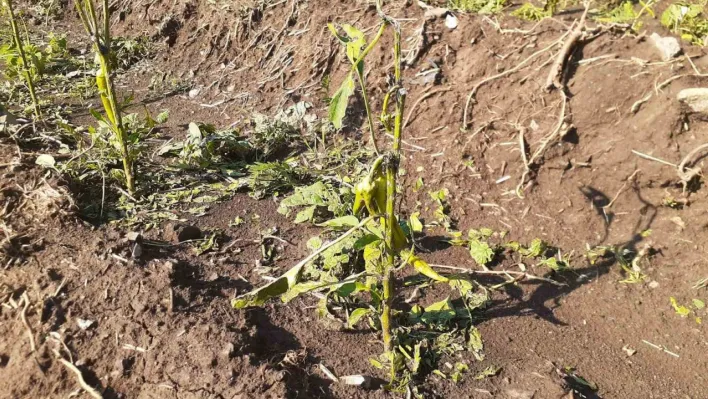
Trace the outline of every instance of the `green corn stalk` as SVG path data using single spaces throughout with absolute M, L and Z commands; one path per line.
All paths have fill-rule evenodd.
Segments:
M 14 13 L 13 0 L 4 0 L 5 6 L 8 12 L 10 23 L 12 30 L 14 42 L 23 64 L 23 74 L 30 93 L 30 96 L 33 103 L 34 113 L 37 118 L 40 119 L 41 115 L 39 104 L 36 94 L 34 82 L 31 73 L 31 67 L 25 53 L 23 42 L 21 38 Z
M 330 29 L 341 42 L 346 45 L 347 55 L 353 67 L 330 103 L 330 119 L 335 125 L 340 124 L 345 114 L 348 98 L 353 92 L 355 73 L 359 76 L 371 131 L 373 136 L 373 119 L 369 108 L 363 76 L 363 60 L 389 27 L 393 30 L 394 74 L 393 82 L 384 99 L 381 121 L 386 131 L 392 134 L 393 142 L 389 151 L 377 157 L 371 165 L 369 172 L 355 187 L 354 217 L 367 208 L 369 216 L 331 243 L 324 247 L 290 269 L 279 278 L 261 287 L 237 297 L 231 302 L 235 309 L 261 305 L 271 298 L 279 296 L 286 302 L 296 295 L 323 287 L 312 282 L 301 283 L 301 275 L 305 264 L 334 243 L 341 241 L 344 237 L 376 220 L 380 223 L 384 242 L 383 270 L 377 276 L 383 287 L 380 318 L 384 348 L 384 357 L 388 358 L 391 387 L 396 381 L 398 372 L 392 303 L 396 294 L 395 265 L 398 257 L 422 274 L 436 281 L 449 281 L 446 277 L 439 275 L 425 262 L 411 253 L 404 253 L 409 243 L 396 217 L 396 177 L 399 173 L 400 151 L 403 133 L 403 118 L 406 96 L 402 80 L 401 31 L 397 22 L 383 14 L 379 0 L 376 7 L 382 23 L 374 40 L 363 49 L 365 43 L 362 32 L 350 25 L 342 26 L 348 36 L 340 36 L 331 24 Z M 392 114 L 388 113 L 389 104 L 395 108 Z M 365 274 L 358 274 L 354 279 L 360 278 Z M 372 139 L 372 146 L 377 144 Z
M 75 5 L 85 29 L 93 41 L 94 49 L 98 59 L 99 69 L 96 75 L 96 82 L 109 125 L 117 140 L 122 159 L 127 189 L 131 194 L 135 191 L 132 160 L 128 149 L 127 134 L 122 121 L 121 111 L 118 103 L 112 79 L 111 52 L 110 17 L 109 0 L 102 0 L 102 14 L 103 26 L 99 26 L 96 10 L 93 0 L 74 0 Z
M 395 97 L 394 132 L 394 137 L 391 151 L 388 156 L 385 166 L 386 172 L 386 220 L 386 261 L 383 279 L 383 306 L 381 318 L 384 345 L 384 349 L 391 359 L 391 381 L 395 381 L 396 373 L 393 358 L 393 342 L 391 316 L 391 307 L 393 298 L 395 294 L 395 278 L 394 273 L 396 252 L 395 237 L 395 229 L 398 224 L 395 211 L 396 189 L 396 177 L 399 171 L 400 155 L 400 148 L 402 137 L 402 118 L 405 106 L 406 90 L 402 87 L 401 70 L 402 61 L 401 56 L 401 35 L 400 26 L 394 21 L 382 15 L 379 4 L 378 7 L 383 19 L 393 26 L 394 36 L 394 79 L 392 92 Z

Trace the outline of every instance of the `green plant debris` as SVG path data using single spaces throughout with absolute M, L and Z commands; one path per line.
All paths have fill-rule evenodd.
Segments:
M 433 191 L 429 192 L 429 195 L 434 202 L 435 202 L 437 206 L 434 211 L 434 215 L 436 220 L 439 225 L 443 226 L 446 230 L 450 230 L 453 226 L 453 221 L 449 215 L 450 211 L 450 205 L 448 201 L 449 194 L 449 190 L 445 188 L 437 191 Z
M 476 239 L 471 239 L 469 242 L 469 251 L 471 256 L 475 261 L 479 265 L 484 267 L 491 262 L 494 257 L 495 252 L 489 245 L 487 242 Z
M 594 392 L 598 390 L 598 387 L 595 383 L 591 382 L 577 374 L 575 368 L 571 367 L 565 367 L 559 371 L 563 378 L 570 383 L 572 388 L 580 390 L 583 389 L 588 389 Z
M 506 0 L 448 0 L 447 7 L 452 10 L 472 13 L 485 14 L 495 14 L 501 12 L 504 8 L 506 4 Z
M 198 256 L 210 251 L 218 250 L 219 245 L 219 241 L 221 234 L 218 230 L 213 232 L 209 233 L 205 239 L 196 242 L 197 245 L 194 247 L 195 253 Z
M 418 233 L 423 232 L 424 226 L 420 219 L 420 212 L 414 212 L 409 218 L 410 226 L 412 231 Z
M 653 17 L 653 11 L 651 7 L 652 0 L 647 3 L 641 3 L 643 7 L 639 12 L 635 11 L 635 3 L 631 1 L 624 1 L 614 8 L 608 9 L 601 12 L 595 17 L 595 20 L 600 23 L 611 24 L 629 24 L 631 28 L 630 29 L 637 32 L 642 28 L 643 22 L 639 19 L 643 11 L 648 11 Z
M 668 6 L 662 14 L 660 20 L 662 25 L 674 32 L 680 35 L 682 39 L 701 46 L 705 46 L 708 35 L 708 21 L 703 14 L 705 3 L 676 2 Z
M 295 223 L 312 222 L 317 222 L 322 220 L 327 217 L 336 217 L 345 216 L 349 209 L 345 203 L 346 197 L 351 197 L 350 193 L 342 190 L 338 190 L 330 184 L 318 181 L 309 186 L 295 188 L 294 193 L 282 200 L 279 205 L 278 212 L 285 215 L 289 215 L 294 209 L 299 209 L 294 221 Z
M 538 21 L 552 16 L 552 12 L 544 10 L 544 8 L 536 6 L 530 3 L 525 3 L 515 10 L 511 12 L 511 15 L 524 20 L 531 21 Z
M 566 271 L 570 269 L 570 254 L 562 255 L 559 253 L 557 256 L 544 259 L 539 262 L 539 266 L 547 267 L 552 270 L 556 272 L 562 272 Z
M 673 308 L 677 315 L 681 316 L 682 317 L 687 317 L 691 312 L 691 311 L 688 307 L 681 305 L 679 305 L 677 301 L 674 297 L 670 297 L 670 301 Z
M 461 362 L 457 362 L 454 367 L 452 373 L 450 376 L 451 380 L 455 383 L 457 383 L 461 381 L 463 377 L 463 375 L 469 371 L 469 366 L 466 364 Z
M 503 368 L 493 365 L 491 365 L 486 368 L 480 373 L 476 376 L 475 375 L 475 380 L 482 380 L 491 377 L 496 376 L 502 369 Z

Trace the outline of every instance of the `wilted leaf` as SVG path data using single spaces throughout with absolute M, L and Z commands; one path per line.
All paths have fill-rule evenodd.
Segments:
M 497 375 L 501 370 L 503 368 L 494 365 L 490 365 L 474 378 L 477 380 L 481 380 L 486 378 L 489 377 Z
M 426 262 L 420 258 L 414 255 L 408 255 L 406 262 L 412 266 L 420 273 L 436 281 L 445 282 L 449 281 L 449 279 L 439 274 Z
M 383 369 L 384 366 L 383 365 L 379 360 L 373 358 L 369 358 L 369 361 L 371 365 L 379 369 Z
M 163 110 L 163 111 L 159 113 L 156 117 L 155 121 L 159 124 L 163 124 L 167 122 L 169 117 L 169 111 L 167 110 Z
M 578 375 L 572 367 L 565 367 L 564 372 L 566 381 L 578 384 L 589 389 L 593 391 L 598 391 L 598 386 L 594 383 L 589 381 L 582 377 Z
M 350 73 L 339 88 L 330 101 L 328 116 L 329 114 L 329 119 L 337 129 L 341 129 L 343 125 L 343 121 L 348 104 L 349 98 L 354 92 L 355 84 L 352 73 Z
M 476 327 L 472 327 L 469 329 L 468 348 L 471 352 L 472 351 L 475 357 L 479 361 L 484 360 L 484 355 L 482 352 L 484 347 L 480 331 Z
M 328 285 L 319 281 L 308 281 L 310 282 L 298 283 L 290 288 L 284 293 L 281 296 L 281 301 L 285 303 L 289 302 L 301 294 L 313 291 Z
M 414 184 L 413 190 L 417 192 L 418 191 L 424 187 L 424 182 L 422 177 L 419 177 Z
M 697 309 L 704 309 L 705 307 L 705 302 L 699 299 L 694 299 L 692 300 L 693 306 Z
M 416 212 L 410 215 L 410 226 L 412 231 L 415 232 L 422 232 L 423 230 L 423 225 L 419 218 L 420 214 L 420 212 Z
M 311 250 L 312 251 L 318 250 L 322 245 L 322 241 L 320 237 L 318 236 L 314 236 L 309 239 L 306 244 L 307 248 Z
M 541 239 L 535 238 L 531 243 L 528 248 L 520 248 L 519 253 L 524 256 L 531 257 L 538 257 L 542 255 L 546 250 L 547 246 Z
M 426 324 L 444 324 L 455 318 L 456 312 L 452 306 L 448 298 L 432 304 L 425 308 L 423 313 L 420 317 L 420 321 Z
M 366 271 L 373 274 L 377 274 L 380 272 L 379 268 L 379 262 L 382 256 L 382 252 L 380 246 L 378 242 L 374 242 L 364 247 L 363 255 L 365 262 L 365 267 Z
M 239 309 L 247 307 L 261 306 L 268 300 L 272 298 L 286 293 L 292 287 L 296 286 L 302 270 L 307 262 L 301 262 L 295 266 L 278 278 L 259 288 L 235 298 L 232 302 L 232 307 Z
M 469 248 L 470 254 L 477 264 L 481 265 L 485 265 L 490 262 L 494 256 L 494 252 L 487 242 L 476 240 L 470 240 L 469 244 Z
M 314 214 L 318 206 L 314 205 L 305 208 L 298 212 L 294 221 L 297 224 L 305 222 L 310 221 L 314 218 Z
M 350 228 L 355 226 L 359 224 L 359 221 L 357 217 L 350 215 L 348 216 L 344 216 L 329 220 L 317 225 L 322 227 L 341 228 Z
M 365 234 L 365 235 L 357 239 L 357 240 L 354 244 L 354 249 L 359 250 L 364 248 L 370 244 L 381 240 L 377 235 L 373 234 Z
M 454 383 L 458 383 L 462 378 L 463 373 L 465 373 L 469 371 L 469 367 L 466 363 L 456 363 L 455 366 L 454 371 L 451 375 L 451 378 Z
M 371 313 L 371 309 L 367 308 L 358 308 L 351 312 L 348 320 L 348 324 L 349 328 L 353 328 L 362 318 L 370 313 Z

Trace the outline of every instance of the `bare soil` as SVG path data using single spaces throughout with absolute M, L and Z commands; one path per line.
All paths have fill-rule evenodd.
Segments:
M 427 45 L 406 73 L 410 122 L 405 132 L 404 187 L 410 187 L 422 176 L 426 189 L 406 192 L 401 209 L 431 218 L 434 206 L 426 191 L 448 188 L 453 218 L 460 230 L 483 227 L 509 231 L 510 238 L 526 242 L 538 237 L 571 254 L 573 272 L 555 276 L 565 287 L 521 283 L 495 296 L 478 325 L 484 340 L 486 361 L 474 364 L 469 376 L 457 384 L 432 376 L 423 384 L 429 397 L 572 398 L 556 369 L 570 366 L 599 388 L 595 398 L 708 398 L 706 326 L 676 314 L 668 298 L 689 306 L 693 298 L 708 299 L 706 292 L 691 287 L 707 275 L 708 193 L 699 178 L 685 195 L 675 168 L 634 155 L 633 150 L 677 164 L 694 148 L 707 141 L 708 119 L 685 109 L 675 98 L 681 89 L 706 85 L 685 57 L 665 63 L 645 35 L 634 36 L 608 31 L 581 43 L 574 52 L 567 73 L 568 101 L 565 120 L 575 128 L 550 145 L 521 199 L 514 192 L 524 170 L 519 143 L 519 127 L 532 154 L 559 121 L 560 94 L 543 90 L 557 47 L 538 56 L 520 70 L 481 86 L 469 111 L 471 125 L 461 130 L 467 94 L 483 79 L 509 69 L 560 38 L 583 10 L 569 11 L 536 25 L 501 17 L 501 31 L 487 17 L 459 14 L 459 27 L 450 31 L 439 18 L 426 24 Z M 70 354 L 86 380 L 107 398 L 367 398 L 396 396 L 379 389 L 366 390 L 333 383 L 321 370 L 320 363 L 338 375 L 361 374 L 383 377 L 367 361 L 380 352 L 380 338 L 374 331 L 330 331 L 319 324 L 312 308 L 317 301 L 306 297 L 286 306 L 272 302 L 262 309 L 232 310 L 229 299 L 262 283 L 253 266 L 261 251 L 253 242 L 264 227 L 279 226 L 283 240 L 275 266 L 283 271 L 307 254 L 306 240 L 318 230 L 295 224 L 276 212 L 277 202 L 238 195 L 187 222 L 203 230 L 222 229 L 228 249 L 197 256 L 190 247 L 145 247 L 140 259 L 132 259 L 128 231 L 107 224 L 97 225 L 82 220 L 76 200 L 85 194 L 33 164 L 37 154 L 26 153 L 16 165 L 0 167 L 0 196 L 6 247 L 14 260 L 0 269 L 0 398 L 68 397 L 80 387 L 76 375 L 58 361 L 54 349 Z M 172 117 L 162 132 L 166 137 L 184 137 L 186 123 L 198 121 L 227 126 L 248 117 L 252 111 L 272 112 L 302 100 L 313 103 L 318 114 L 326 114 L 325 100 L 342 80 L 347 59 L 325 26 L 328 21 L 348 22 L 364 28 L 376 27 L 376 10 L 359 2 L 310 0 L 276 2 L 261 13 L 240 18 L 241 2 L 116 1 L 113 25 L 119 35 L 148 35 L 162 46 L 156 57 L 134 66 L 120 77 L 120 90 L 131 90 L 153 112 L 169 108 Z M 584 257 L 587 247 L 614 245 L 648 253 L 641 267 L 648 280 L 626 285 L 621 267 L 609 258 L 590 264 Z M 373 96 L 382 99 L 392 56 L 385 38 L 366 68 Z M 153 99 L 146 87 L 157 71 L 194 82 L 195 97 L 185 93 Z M 424 12 L 413 2 L 395 1 L 385 6 L 388 13 L 402 20 L 405 39 L 417 38 Z M 472 268 L 473 262 L 463 248 L 446 248 L 421 255 L 432 263 Z M 65 16 L 46 29 L 69 33 L 70 46 L 86 48 L 71 8 L 66 4 Z M 357 103 L 343 134 L 366 142 L 362 107 Z M 705 50 L 682 43 L 698 71 L 708 70 Z M 18 160 L 13 142 L 2 141 L 0 163 Z M 471 378 L 491 364 L 503 368 L 498 376 L 479 380 Z M 417 73 L 439 66 L 437 82 L 425 83 Z M 169 239 L 166 226 L 144 233 L 148 239 Z M 678 210 L 662 205 L 666 197 L 688 199 Z M 256 214 L 260 222 L 229 227 L 236 215 L 253 221 Z M 646 31 L 669 35 L 656 21 L 648 21 Z M 633 104 L 651 92 L 652 96 L 633 113 Z M 51 333 L 57 332 L 69 351 L 61 350 Z M 657 85 L 677 75 L 685 75 L 657 90 Z M 78 319 L 94 321 L 87 329 L 80 328 Z M 331 89 L 322 88 L 323 77 L 330 77 Z M 23 323 L 23 294 L 28 302 Z

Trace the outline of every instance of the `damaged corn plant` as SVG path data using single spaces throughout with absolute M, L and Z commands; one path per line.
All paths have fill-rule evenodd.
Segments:
M 128 140 L 128 134 L 122 116 L 123 105 L 119 104 L 114 85 L 112 73 L 113 68 L 112 64 L 110 22 L 110 6 L 108 0 L 102 0 L 102 12 L 101 25 L 97 13 L 97 7 L 93 0 L 73 0 L 84 27 L 92 42 L 98 67 L 96 74 L 96 83 L 105 113 L 105 117 L 95 112 L 91 112 L 98 121 L 101 128 L 108 129 L 112 135 L 111 144 L 119 151 L 122 163 L 125 183 L 129 193 L 134 193 L 135 189 L 133 170 L 133 158 L 130 152 Z
M 332 99 L 330 106 L 330 119 L 335 126 L 342 126 L 350 96 L 354 89 L 354 76 L 364 69 L 364 58 L 387 31 L 392 33 L 394 58 L 392 78 L 382 103 L 380 127 L 393 138 L 388 150 L 377 155 L 356 183 L 336 185 L 319 181 L 310 186 L 296 189 L 294 193 L 282 201 L 280 211 L 287 214 L 293 209 L 300 208 L 295 223 L 312 222 L 327 229 L 319 236 L 311 238 L 306 245 L 313 252 L 279 277 L 271 279 L 267 284 L 233 299 L 232 306 L 237 309 L 261 306 L 271 299 L 279 297 L 285 304 L 306 292 L 319 298 L 318 313 L 322 322 L 335 329 L 353 329 L 363 325 L 381 334 L 383 354 L 370 359 L 372 365 L 388 372 L 388 389 L 417 396 L 416 382 L 432 373 L 457 382 L 469 368 L 465 361 L 460 361 L 444 370 L 436 368 L 442 357 L 455 355 L 461 351 L 471 351 L 478 360 L 483 359 L 481 335 L 472 323 L 473 311 L 488 302 L 488 290 L 470 278 L 470 274 L 441 275 L 414 253 L 412 228 L 397 215 L 396 198 L 401 189 L 397 187 L 403 131 L 403 117 L 407 93 L 402 80 L 401 33 L 397 22 L 383 14 L 379 5 L 380 25 L 375 36 L 368 44 L 363 33 L 352 25 L 330 26 L 332 32 L 345 48 L 352 70 Z M 394 309 L 394 300 L 403 289 L 412 288 L 415 292 L 424 287 L 439 287 L 450 292 L 446 298 L 426 307 L 416 305 L 409 311 Z M 369 125 L 372 143 L 378 137 L 372 121 Z M 370 108 L 365 106 L 369 121 L 373 119 Z M 366 92 L 364 79 L 360 79 L 362 94 Z
M 40 107 L 35 88 L 35 80 L 36 70 L 30 62 L 25 50 L 28 45 L 24 43 L 23 39 L 21 38 L 14 9 L 13 0 L 4 0 L 2 4 L 6 15 L 11 27 L 14 47 L 9 47 L 6 49 L 0 49 L 0 58 L 9 58 L 9 62 L 10 66 L 16 63 L 21 63 L 21 65 L 14 65 L 19 70 L 21 70 L 21 74 L 24 79 L 28 89 L 32 102 L 34 114 L 38 119 L 41 118 Z M 15 62 L 12 61 L 14 58 Z

